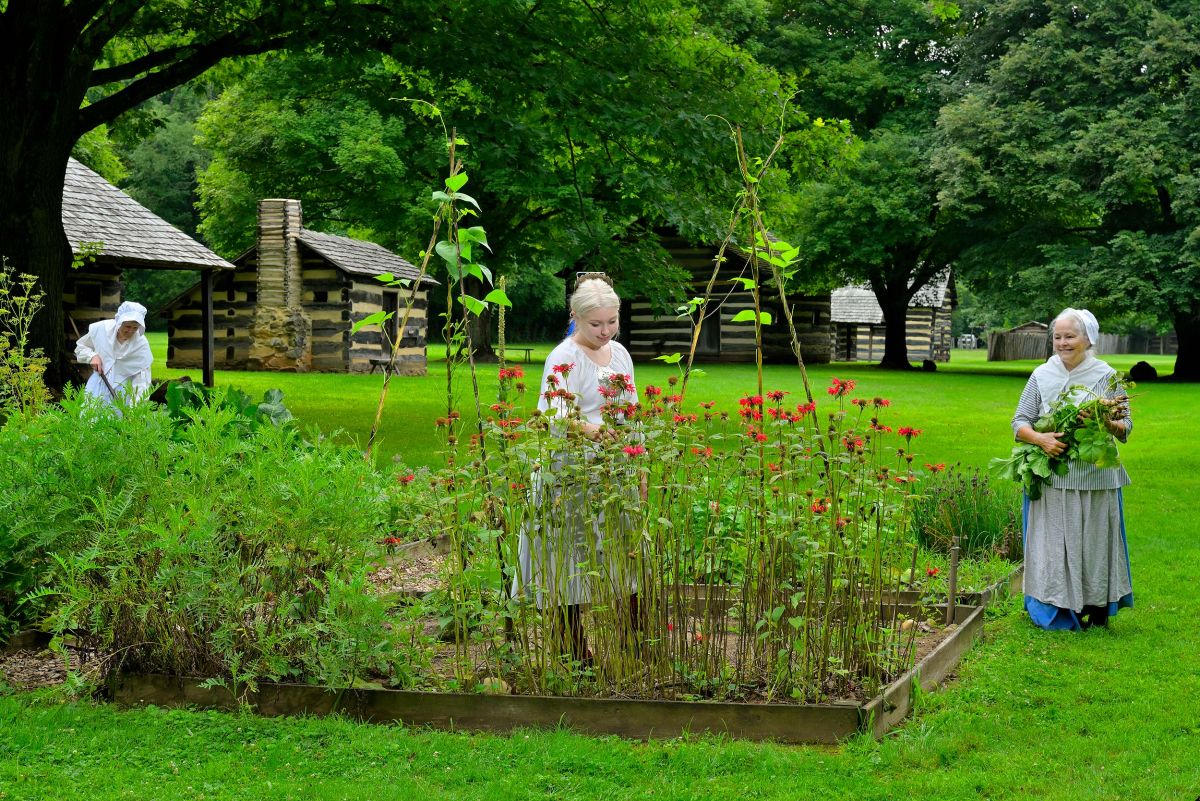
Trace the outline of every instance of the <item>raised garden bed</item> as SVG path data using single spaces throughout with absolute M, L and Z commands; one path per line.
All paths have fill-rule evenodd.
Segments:
M 587 734 L 610 734 L 638 739 L 675 737 L 690 733 L 712 732 L 750 740 L 772 740 L 787 743 L 835 743 L 853 734 L 866 732 L 878 738 L 911 712 L 914 686 L 931 691 L 953 671 L 961 656 L 983 632 L 983 608 L 960 606 L 940 642 L 911 669 L 866 702 L 838 702 L 826 704 L 786 704 L 668 701 L 420 692 L 379 689 L 348 689 L 333 691 L 311 686 L 286 684 L 261 684 L 256 691 L 241 700 L 264 716 L 341 714 L 360 721 L 476 731 L 507 732 L 517 728 L 565 726 Z M 123 705 L 191 706 L 224 709 L 237 709 L 240 703 L 227 689 L 200 687 L 200 680 L 161 675 L 122 675 L 109 682 L 108 691 L 113 700 Z

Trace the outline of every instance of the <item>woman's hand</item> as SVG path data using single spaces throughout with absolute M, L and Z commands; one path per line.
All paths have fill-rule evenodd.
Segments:
M 92 357 L 90 363 L 94 371 L 102 375 L 104 374 L 103 362 L 101 356 L 97 354 Z
M 1036 438 L 1033 443 L 1037 445 L 1047 454 L 1052 457 L 1057 457 L 1062 455 L 1067 449 L 1067 445 L 1061 441 L 1062 432 L 1049 432 L 1047 433 L 1036 434 Z
M 610 442 L 615 441 L 620 438 L 620 433 L 614 428 L 610 426 L 604 426 L 591 423 L 583 423 L 581 429 L 585 436 L 590 439 L 597 442 L 602 442 L 606 441 Z

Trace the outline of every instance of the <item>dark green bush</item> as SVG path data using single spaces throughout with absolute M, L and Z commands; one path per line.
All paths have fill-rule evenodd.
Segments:
M 25 595 L 19 614 L 44 614 L 43 626 L 59 634 L 67 632 L 112 657 L 112 667 L 210 677 L 235 686 L 263 679 L 297 679 L 342 686 L 369 671 L 405 683 L 401 627 L 385 625 L 385 601 L 364 590 L 364 579 L 391 530 L 397 480 L 364 461 L 361 452 L 319 437 L 306 440 L 291 426 L 242 425 L 243 412 L 229 403 L 199 403 L 186 410 L 188 424 L 181 427 L 168 409 L 145 403 L 119 414 L 69 396 L 60 408 L 25 421 L 10 421 L 0 434 L 0 447 L 13 467 L 0 477 L 0 536 L 17 545 L 5 583 L 6 601 Z

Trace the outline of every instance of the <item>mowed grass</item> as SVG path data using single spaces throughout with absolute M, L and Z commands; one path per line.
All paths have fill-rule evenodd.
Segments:
M 922 697 L 916 715 L 881 742 L 858 739 L 835 748 L 765 746 L 707 737 L 648 743 L 584 737 L 565 731 L 522 731 L 509 736 L 468 735 L 356 724 L 338 719 L 266 719 L 244 715 L 150 709 L 126 711 L 88 702 L 61 703 L 50 694 L 0 697 L 0 799 L 529 799 L 540 798 L 795 799 L 1194 799 L 1200 792 L 1200 595 L 1193 590 L 1200 554 L 1194 463 L 1196 385 L 1146 384 L 1137 389 L 1134 436 L 1121 452 L 1135 483 L 1125 494 L 1137 607 L 1117 616 L 1108 630 L 1055 635 L 1034 629 L 1013 606 L 988 618 L 986 639 L 968 655 L 951 685 Z M 1030 367 L 972 365 L 958 354 L 936 373 L 890 373 L 855 364 L 811 367 L 814 386 L 821 395 L 831 375 L 859 380 L 861 394 L 890 398 L 889 423 L 924 429 L 914 444 L 921 460 L 981 465 L 1010 447 L 1008 421 Z M 308 423 L 335 424 L 359 436 L 369 425 L 380 377 L 221 374 L 217 383 L 284 387 L 293 410 Z M 445 404 L 436 398 L 439 378 L 395 379 L 386 419 L 387 446 L 416 463 L 435 463 L 431 420 Z M 737 395 L 753 389 L 752 369 L 719 366 L 691 387 L 689 398 L 735 404 Z M 767 386 L 800 393 L 795 367 L 769 369 Z M 671 368 L 638 365 L 639 383 L 662 382 Z M 1154 360 L 1160 372 L 1170 372 L 1170 357 Z M 494 386 L 494 366 L 488 366 L 484 387 Z M 1134 360 L 1110 358 L 1120 368 Z

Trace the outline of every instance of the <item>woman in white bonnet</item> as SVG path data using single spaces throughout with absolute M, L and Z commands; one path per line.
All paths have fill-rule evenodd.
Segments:
M 75 351 L 78 361 L 89 364 L 93 371 L 86 385 L 86 391 L 91 395 L 112 403 L 116 395 L 126 394 L 129 400 L 138 400 L 148 392 L 151 380 L 152 351 L 144 335 L 146 310 L 142 304 L 126 300 L 119 306 L 114 319 L 93 323 L 86 334 L 78 340 Z
M 1104 468 L 1070 459 L 1066 476 L 1053 475 L 1039 500 L 1024 499 L 1025 559 L 1024 585 L 1025 607 L 1033 622 L 1043 628 L 1073 630 L 1106 625 L 1111 615 L 1134 604 L 1123 516 L 1122 488 L 1131 482 L 1123 467 Z M 1124 443 L 1133 428 L 1124 392 L 1109 386 L 1115 371 L 1092 353 L 1100 332 L 1095 316 L 1086 310 L 1069 308 L 1060 313 L 1052 326 L 1055 355 L 1034 371 L 1021 396 L 1011 427 L 1017 440 L 1039 446 L 1049 456 L 1060 456 L 1066 448 L 1061 432 L 1038 432 L 1033 426 L 1058 398 L 1079 384 L 1104 399 L 1106 429 Z M 1074 390 L 1081 401 L 1093 396 Z

